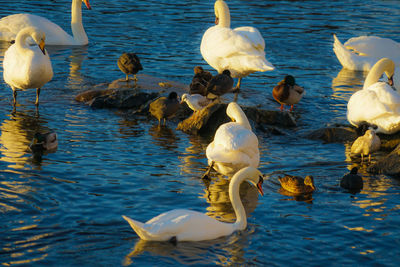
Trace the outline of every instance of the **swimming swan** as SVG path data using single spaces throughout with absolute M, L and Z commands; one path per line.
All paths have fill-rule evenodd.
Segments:
M 44 49 L 45 45 L 45 33 L 37 28 L 31 27 L 27 27 L 20 31 L 17 36 L 15 43 L 8 48 L 4 55 L 3 66 L 3 73 L 4 81 L 11 86 L 13 93 L 13 105 L 16 105 L 17 90 L 19 89 L 23 90 L 32 88 L 36 88 L 36 100 L 35 104 L 38 105 L 39 101 L 40 88 L 52 79 L 53 73 L 51 62 L 47 51 Z M 27 37 L 32 37 L 32 38 L 38 46 L 29 46 L 27 42 Z
M 206 152 L 209 168 L 206 172 L 203 178 L 207 177 L 212 167 L 213 168 L 220 173 L 227 176 L 231 176 L 243 167 L 250 166 L 257 168 L 259 164 L 260 157 L 257 136 L 253 133 L 249 122 L 246 116 L 238 104 L 232 101 L 228 106 L 226 112 L 233 121 L 221 125 L 217 130 L 215 134 L 214 139 L 207 147 Z
M 261 172 L 255 168 L 251 167 L 246 167 L 237 172 L 233 177 L 229 185 L 229 196 L 236 215 L 236 223 L 224 223 L 210 217 L 203 213 L 191 210 L 181 209 L 176 209 L 163 213 L 144 223 L 132 219 L 126 216 L 121 216 L 126 220 L 141 239 L 155 241 L 198 241 L 215 239 L 220 237 L 229 235 L 236 231 L 245 229 L 247 225 L 247 220 L 246 213 L 240 198 L 239 192 L 240 184 L 246 180 L 258 188 L 260 194 L 263 195 L 262 185 L 263 181 Z
M 343 45 L 334 34 L 334 42 L 333 49 L 338 59 L 343 67 L 350 70 L 365 71 L 369 71 L 377 61 L 383 58 L 388 58 L 394 61 L 397 67 L 395 71 L 397 73 L 396 77 L 400 77 L 400 43 L 394 41 L 388 38 L 382 38 L 375 36 L 363 36 L 351 38 Z M 397 90 L 400 90 L 400 79 L 394 80 L 394 85 Z
M 239 89 L 242 77 L 247 76 L 252 73 L 258 71 L 262 72 L 267 71 L 274 70 L 274 66 L 265 58 L 265 42 L 259 31 L 253 27 L 241 27 L 233 29 L 230 28 L 230 14 L 228 5 L 222 0 L 217 0 L 214 6 L 216 19 L 215 23 L 216 25 L 207 29 L 202 38 L 200 50 L 203 57 L 206 62 L 220 73 L 226 69 L 230 70 L 232 77 L 239 78 L 238 83 L 235 89 Z
M 390 84 L 393 84 L 394 76 L 395 65 L 393 61 L 387 58 L 383 58 L 374 65 L 367 76 L 362 90 L 358 91 L 351 96 L 347 105 L 347 119 L 352 125 L 357 126 L 364 122 L 374 125 L 378 127 L 376 131 L 378 133 L 392 134 L 400 130 L 400 95 Z M 388 76 L 389 84 L 385 82 L 379 82 L 379 79 L 384 73 Z
M 32 26 L 40 29 L 46 33 L 47 45 L 88 45 L 88 38 L 82 24 L 82 17 L 81 6 L 83 1 L 87 8 L 92 9 L 88 0 L 72 0 L 71 13 L 71 28 L 73 35 L 73 37 L 64 31 L 61 27 L 45 18 L 40 16 L 25 13 L 9 15 L 0 19 L 0 40 L 5 41 L 10 41 L 15 39 L 19 31 L 26 27 Z

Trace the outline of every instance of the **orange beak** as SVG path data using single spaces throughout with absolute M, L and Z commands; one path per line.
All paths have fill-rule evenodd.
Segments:
M 264 195 L 262 187 L 263 181 L 263 179 L 260 175 L 260 179 L 258 183 L 257 184 L 257 188 L 260 194 L 261 195 L 263 196 Z
M 44 40 L 41 40 L 38 46 L 39 46 L 40 49 L 44 55 L 46 54 L 45 51 L 45 44 Z
M 91 10 L 91 6 L 90 5 L 89 0 L 83 0 L 83 1 L 85 4 L 88 10 Z

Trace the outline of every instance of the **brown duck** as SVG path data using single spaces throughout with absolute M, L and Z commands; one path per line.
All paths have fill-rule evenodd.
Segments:
M 200 66 L 196 66 L 194 69 L 194 75 L 191 82 L 190 87 L 189 93 L 192 94 L 199 94 L 205 97 L 207 93 L 206 89 L 208 82 L 212 79 L 212 75 L 210 72 L 206 71 Z
M 284 105 L 289 105 L 291 106 L 290 111 L 294 110 L 293 109 L 294 104 L 297 104 L 301 99 L 304 93 L 304 88 L 299 86 L 295 82 L 295 78 L 291 75 L 287 75 L 282 81 L 278 83 L 278 85 L 273 88 L 273 92 L 272 93 L 274 98 L 277 102 L 281 104 L 280 110 L 283 111 L 284 109 Z
M 128 75 L 130 74 L 134 75 L 134 79 L 135 83 L 137 80 L 136 75 L 140 70 L 144 70 L 137 55 L 133 53 L 123 53 L 119 58 L 117 63 L 119 68 L 122 72 L 126 74 L 126 81 L 130 81 Z
M 306 176 L 304 180 L 303 178 L 297 176 L 287 175 L 284 177 L 279 178 L 279 182 L 281 183 L 282 188 L 286 190 L 287 191 L 298 194 L 306 193 L 310 193 L 314 191 L 315 189 L 314 181 L 312 176 Z
M 217 96 L 222 96 L 224 94 L 232 91 L 233 83 L 234 83 L 233 79 L 229 70 L 224 70 L 222 73 L 215 76 L 210 80 L 208 84 L 206 89 L 207 91 L 207 96 L 210 94 Z
M 157 99 L 150 104 L 150 108 L 149 110 L 152 115 L 158 119 L 159 123 L 160 126 L 161 123 L 161 119 L 164 119 L 163 125 L 165 125 L 167 119 L 171 117 L 176 113 L 179 108 L 180 104 L 179 98 L 176 92 L 172 92 L 167 96 L 169 97 L 161 97 Z

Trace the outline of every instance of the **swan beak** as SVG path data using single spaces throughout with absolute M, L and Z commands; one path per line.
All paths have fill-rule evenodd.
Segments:
M 394 82 L 393 79 L 393 75 L 392 77 L 388 78 L 388 84 L 391 86 L 393 86 Z
M 263 179 L 261 175 L 259 178 L 259 182 L 257 184 L 257 188 L 261 196 L 262 196 L 264 195 L 262 187 L 263 181 Z
M 45 43 L 43 39 L 42 39 L 38 45 L 40 49 L 44 55 L 46 54 L 45 51 Z
M 218 25 L 219 23 L 219 18 L 217 16 L 215 19 L 215 24 Z
M 91 10 L 91 6 L 90 5 L 89 0 L 83 0 L 83 1 L 85 4 L 88 10 Z

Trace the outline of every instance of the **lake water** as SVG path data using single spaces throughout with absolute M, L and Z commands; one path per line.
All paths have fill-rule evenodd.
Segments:
M 276 109 L 280 106 L 272 98 L 272 87 L 287 74 L 293 74 L 308 93 L 295 108 L 298 125 L 293 128 L 281 129 L 286 135 L 277 136 L 256 132 L 260 142 L 261 161 L 259 169 L 268 177 L 264 183 L 264 197 L 257 197 L 253 188 L 242 187 L 242 193 L 249 216 L 247 229 L 227 237 L 205 242 L 186 242 L 175 245 L 165 242 L 142 242 L 123 218 L 122 213 L 143 222 L 171 208 L 190 208 L 230 222 L 235 218 L 227 196 L 228 181 L 222 176 L 215 175 L 207 187 L 200 178 L 207 165 L 205 149 L 211 140 L 185 134 L 175 129 L 178 121 L 169 122 L 167 127 L 159 130 L 155 119 L 122 116 L 119 111 L 92 109 L 74 100 L 75 94 L 94 85 L 124 77 L 115 63 L 122 52 L 136 52 L 142 60 L 142 73 L 189 84 L 195 64 L 211 70 L 201 56 L 199 47 L 202 35 L 214 22 L 213 1 L 139 1 L 117 1 L 91 0 L 92 10 L 83 9 L 84 25 L 91 43 L 86 47 L 48 47 L 54 70 L 54 79 L 43 87 L 38 114 L 34 107 L 35 90 L 19 92 L 16 113 L 12 113 L 12 95 L 10 87 L 0 79 L 0 261 L 3 265 L 108 266 L 224 265 L 291 266 L 353 265 L 396 266 L 400 263 L 400 181 L 392 177 L 367 174 L 365 165 L 349 159 L 349 144 L 326 144 L 304 138 L 305 134 L 313 130 L 338 123 L 346 124 L 346 105 L 351 94 L 362 87 L 366 73 L 343 71 L 332 50 L 333 32 L 344 42 L 352 36 L 375 35 L 400 41 L 400 6 L 398 0 L 334 1 L 229 1 L 233 27 L 256 26 L 265 38 L 267 59 L 277 67 L 275 71 L 253 74 L 243 80 L 239 103 L 246 105 L 260 104 L 264 109 Z M 44 1 L 0 0 L 0 17 L 15 13 L 30 12 L 47 17 L 70 33 L 70 0 Z M 314 176 L 317 189 L 310 201 L 296 201 L 293 197 L 282 195 L 277 178 L 283 173 Z M 35 132 L 54 128 L 60 138 L 57 152 L 43 156 L 41 161 L 33 159 L 28 146 Z M 338 186 L 340 178 L 353 167 L 358 165 L 364 180 L 364 190 L 354 195 L 345 192 Z M 0 62 L 8 44 L 0 43 Z M 380 151 L 373 160 L 385 153 Z

